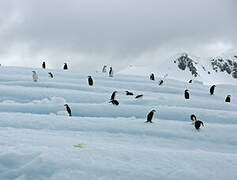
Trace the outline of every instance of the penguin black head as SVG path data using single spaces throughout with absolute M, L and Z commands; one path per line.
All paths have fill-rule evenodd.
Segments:
M 193 113 L 190 117 L 190 118 L 192 121 L 196 121 L 197 119 L 195 115 Z
M 64 106 L 68 107 L 68 104 L 64 104 Z
M 188 88 L 187 90 L 186 88 L 185 92 L 189 92 Z

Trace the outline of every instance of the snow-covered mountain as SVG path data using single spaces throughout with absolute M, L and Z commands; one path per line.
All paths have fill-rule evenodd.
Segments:
M 132 65 L 125 69 L 120 71 L 119 73 L 124 74 L 140 75 L 144 75 L 148 76 L 151 73 L 156 73 L 157 77 L 161 79 L 165 77 L 169 77 L 170 78 L 175 79 L 186 82 L 192 79 L 192 80 L 204 83 L 205 84 L 217 84 L 221 83 L 230 84 L 237 84 L 237 55 L 228 56 L 224 55 L 219 57 L 211 58 L 207 59 L 193 56 L 186 53 L 181 53 L 183 54 L 178 54 L 166 60 L 159 60 L 151 66 L 132 66 Z
M 145 76 L 114 74 L 114 77 L 109 77 L 107 73 L 82 73 L 77 71 L 49 69 L 37 69 L 13 67 L 0 67 L 0 180 L 69 180 L 124 179 L 155 180 L 159 179 L 172 180 L 178 179 L 185 180 L 213 180 L 220 179 L 237 180 L 237 156 L 237 85 L 217 85 L 214 96 L 209 94 L 209 86 L 198 83 L 190 83 L 169 79 L 170 73 L 161 86 L 155 81 L 151 81 Z M 190 114 L 195 114 L 199 120 L 203 121 L 204 125 L 198 132 L 190 120 Z M 118 91 L 115 97 L 119 102 L 118 107 L 109 103 L 112 91 Z M 156 110 L 152 123 L 145 123 L 147 115 L 152 109 Z M 184 89 L 189 89 L 190 95 L 189 101 L 184 99 Z M 69 117 L 63 104 L 68 104 L 73 116 Z M 94 86 L 89 86 L 87 80 L 89 74 L 93 77 Z M 33 82 L 32 75 L 32 70 L 36 71 L 38 78 L 38 82 Z M 231 94 L 231 103 L 225 103 L 225 97 Z M 178 65 L 171 61 L 172 67 L 177 71 L 183 71 L 176 67 Z M 134 96 L 127 96 L 125 91 L 133 92 Z M 143 98 L 135 99 L 137 94 L 143 94 Z M 190 76 L 190 66 L 184 72 Z M 47 75 L 49 71 L 53 74 L 53 79 Z M 200 68 L 198 64 L 193 63 L 195 67 Z

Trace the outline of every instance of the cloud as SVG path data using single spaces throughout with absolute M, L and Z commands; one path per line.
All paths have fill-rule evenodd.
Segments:
M 55 68 L 61 67 L 61 65 L 64 61 L 68 61 L 73 67 L 77 67 L 88 70 L 96 69 L 104 64 L 109 64 L 120 67 L 133 63 L 148 53 L 154 54 L 158 57 L 164 54 L 168 54 L 182 50 L 188 51 L 199 48 L 195 53 L 205 53 L 207 47 L 211 44 L 214 46 L 221 43 L 225 46 L 236 48 L 237 37 L 236 35 L 237 25 L 236 20 L 237 14 L 235 8 L 237 4 L 234 0 L 208 0 L 204 1 L 192 0 L 181 0 L 177 1 L 169 0 L 81 0 L 51 0 L 31 1 L 24 0 L 20 1 L 12 0 L 0 3 L 0 49 L 0 57 L 4 60 L 4 64 L 17 65 L 39 66 L 43 59 L 46 59 L 50 65 Z

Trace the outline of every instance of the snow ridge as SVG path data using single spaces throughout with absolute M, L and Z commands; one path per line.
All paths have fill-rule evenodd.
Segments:
M 22 68 L 16 67 L 0 67 L 0 150 L 0 180 L 16 180 L 50 179 L 54 180 L 91 179 L 164 179 L 172 180 L 177 179 L 188 180 L 191 176 L 193 180 L 204 179 L 226 179 L 233 180 L 237 179 L 237 137 L 236 133 L 237 127 L 237 86 L 233 84 L 218 84 L 213 97 L 209 93 L 210 86 L 202 83 L 200 76 L 192 83 L 171 78 L 173 73 L 181 71 L 170 61 L 169 75 L 164 78 L 166 70 L 159 74 L 153 82 L 149 78 L 149 73 L 145 75 L 127 75 L 115 73 L 113 78 L 104 73 L 84 73 L 73 71 Z M 191 123 L 190 116 L 193 112 L 204 123 L 204 127 L 198 132 Z M 118 107 L 108 103 L 111 95 L 114 90 L 118 91 L 116 98 L 119 102 Z M 147 115 L 154 108 L 157 112 L 151 124 L 144 123 Z M 72 117 L 69 117 L 65 110 L 64 103 L 69 105 L 72 111 Z M 183 93 L 186 88 L 190 90 L 190 99 L 185 101 Z M 32 76 L 32 69 L 38 73 L 38 81 L 33 83 Z M 92 75 L 94 86 L 89 86 L 87 80 L 88 75 Z M 231 103 L 225 103 L 224 98 L 231 93 Z M 125 91 L 132 91 L 135 96 L 127 96 Z M 135 99 L 137 94 L 143 94 L 143 98 Z M 48 71 L 53 73 L 53 78 L 48 77 Z M 163 84 L 159 85 L 160 78 L 164 80 Z M 188 79 L 191 72 L 186 72 Z M 199 66 L 195 66 L 199 74 Z

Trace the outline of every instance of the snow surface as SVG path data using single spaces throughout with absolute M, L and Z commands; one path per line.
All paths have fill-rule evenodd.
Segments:
M 237 180 L 237 85 L 217 85 L 215 95 L 209 95 L 209 87 L 200 83 L 188 83 L 166 78 L 163 85 L 158 85 L 159 80 L 151 81 L 147 76 L 127 75 L 117 74 L 112 78 L 105 73 L 93 73 L 89 74 L 72 71 L 35 69 L 14 67 L 0 67 L 0 150 L 0 180 L 7 180 L 15 179 L 20 180 L 50 179 L 54 180 L 93 179 L 138 179 L 153 180 L 161 179 L 173 180 L 177 179 L 188 180 L 218 180 Z M 193 112 L 204 123 L 204 127 L 198 132 L 191 123 L 190 116 Z M 116 98 L 120 103 L 118 107 L 108 103 L 111 95 L 114 90 L 118 91 Z M 157 110 L 152 124 L 145 123 L 146 115 L 153 109 Z M 125 90 L 144 95 L 143 99 L 136 99 L 132 96 L 125 96 Z M 65 111 L 65 102 L 71 107 L 73 117 L 69 117 Z M 32 69 L 38 73 L 39 81 L 33 83 L 32 76 Z M 190 100 L 185 100 L 183 93 L 187 87 L 190 91 Z M 91 75 L 94 80 L 94 86 L 88 86 L 87 75 Z M 223 101 L 228 94 L 232 94 L 232 102 L 228 104 Z M 47 76 L 50 70 L 54 75 L 53 80 Z M 73 146 L 79 144 L 79 148 Z

